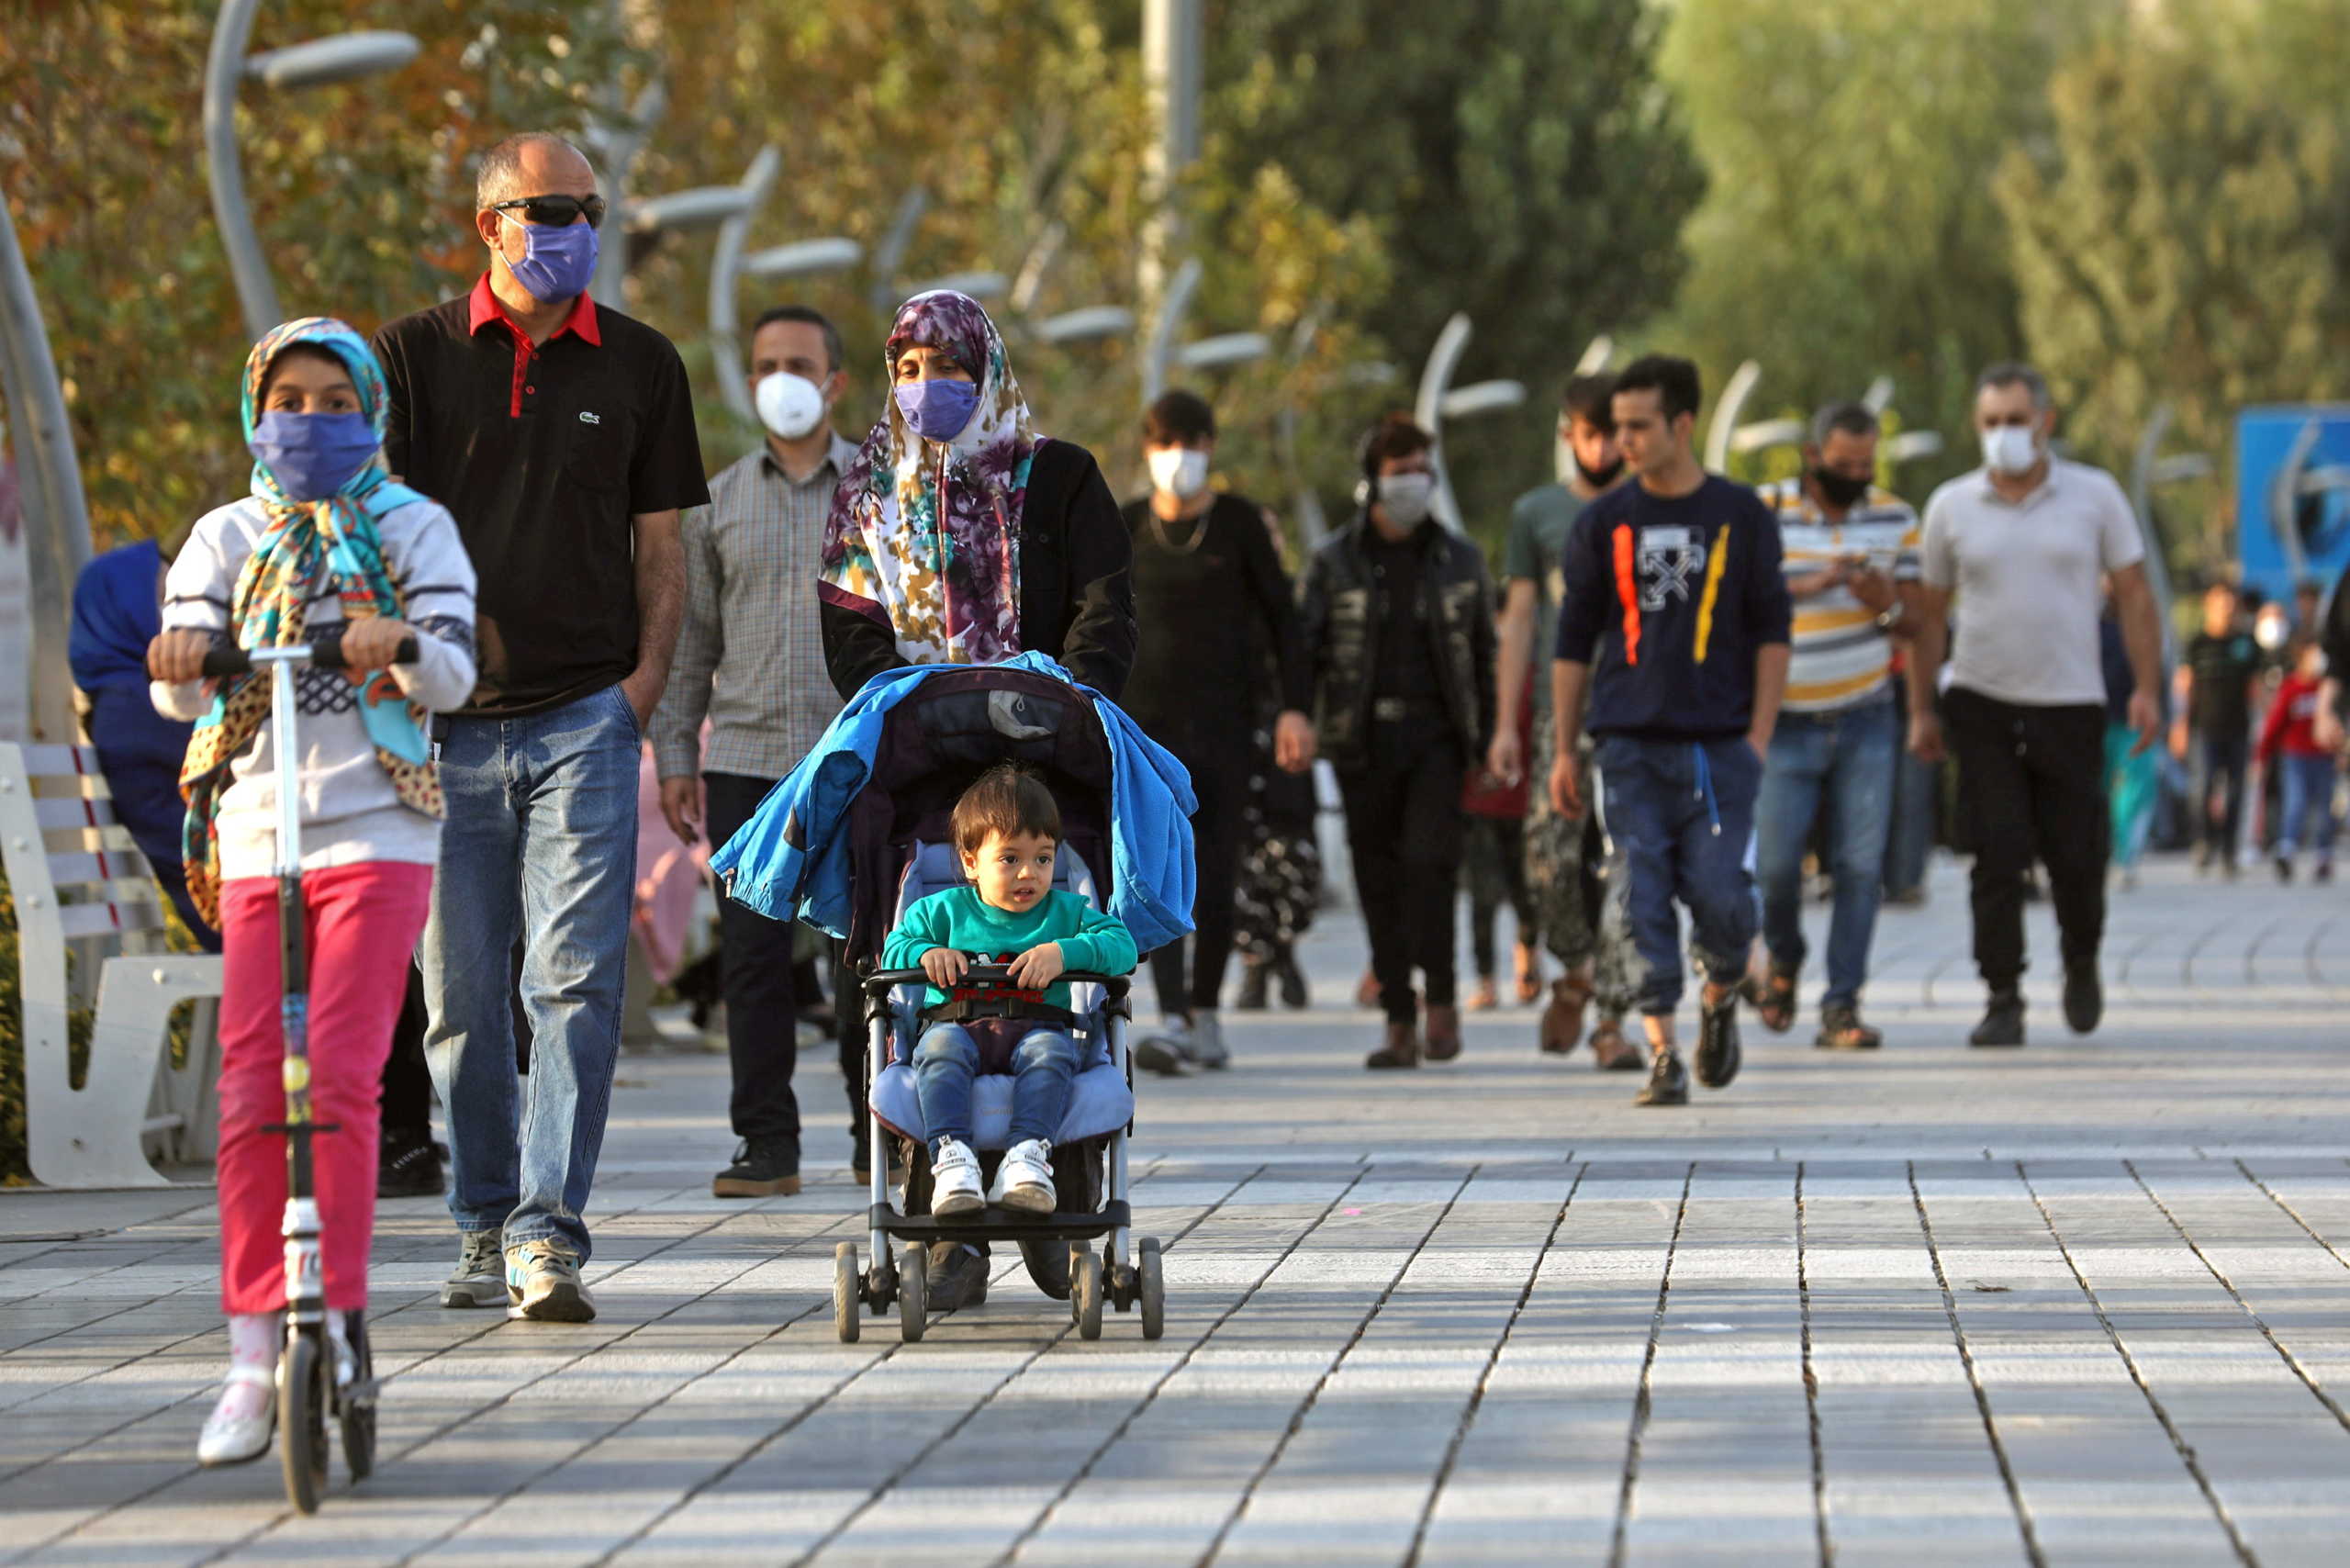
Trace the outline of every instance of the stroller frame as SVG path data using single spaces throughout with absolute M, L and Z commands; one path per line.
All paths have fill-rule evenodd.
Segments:
M 1132 1122 L 1105 1135 L 1105 1183 L 1095 1211 L 1034 1215 L 990 1204 L 977 1215 L 947 1219 L 903 1213 L 890 1197 L 883 1138 L 897 1138 L 871 1106 L 874 1085 L 889 1057 L 892 991 L 901 987 L 931 983 L 923 969 L 878 970 L 863 978 L 866 1025 L 865 1090 L 874 1150 L 868 1174 L 870 1269 L 858 1269 L 856 1243 L 841 1242 L 835 1251 L 835 1328 L 842 1342 L 854 1343 L 860 1337 L 859 1305 L 878 1316 L 897 1305 L 904 1341 L 920 1341 L 927 1324 L 927 1247 L 941 1242 L 1065 1242 L 1070 1246 L 1070 1312 L 1082 1339 L 1099 1338 L 1104 1302 L 1122 1313 L 1140 1307 L 1144 1338 L 1156 1340 L 1163 1332 L 1164 1288 L 1158 1238 L 1141 1238 L 1132 1262 L 1127 1259 L 1131 1225 L 1127 1140 Z M 1110 1060 L 1131 1088 L 1133 1069 L 1126 1043 L 1131 978 L 1068 970 L 1061 980 L 1102 986 Z M 968 971 L 973 980 L 1003 980 L 1003 967 L 980 965 Z M 1107 1260 L 1092 1252 L 1091 1242 L 1107 1237 Z

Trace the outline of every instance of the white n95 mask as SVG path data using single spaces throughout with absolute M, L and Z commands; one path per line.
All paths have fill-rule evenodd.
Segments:
M 825 415 L 823 394 L 813 382 L 791 373 L 778 372 L 763 378 L 755 387 L 755 405 L 763 424 L 779 439 L 789 441 L 803 438 L 818 428 Z
M 1986 464 L 1993 472 L 2011 476 L 2023 475 L 2032 468 L 2039 459 L 2033 431 L 2026 426 L 2003 425 L 1982 432 L 1981 442 Z

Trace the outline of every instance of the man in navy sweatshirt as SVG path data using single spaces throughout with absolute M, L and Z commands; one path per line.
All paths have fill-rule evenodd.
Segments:
M 1635 483 L 1617 486 L 1586 507 L 1567 538 L 1553 672 L 1554 753 L 1550 788 L 1556 810 L 1572 819 L 1585 810 L 1574 750 L 1584 722 L 1595 737 L 1606 829 L 1627 856 L 1631 933 L 1646 971 L 1639 992 L 1651 1054 L 1651 1075 L 1636 1103 L 1686 1104 L 1688 1074 L 1674 1047 L 1673 1019 L 1684 981 L 1675 897 L 1689 907 L 1706 979 L 1695 1070 L 1701 1084 L 1726 1087 L 1740 1067 L 1735 991 L 1756 928 L 1750 852 L 1756 797 L 1788 669 L 1791 604 L 1781 573 L 1782 541 L 1774 514 L 1752 490 L 1703 470 L 1691 448 L 1701 388 L 1694 364 L 1658 354 L 1639 359 L 1618 376 L 1611 400 L 1619 445 Z

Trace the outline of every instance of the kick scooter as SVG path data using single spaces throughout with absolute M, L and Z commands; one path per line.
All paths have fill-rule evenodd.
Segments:
M 344 667 L 339 642 L 329 634 L 310 645 L 212 648 L 202 662 L 206 677 L 241 676 L 266 665 L 271 681 L 271 719 L 279 814 L 276 877 L 281 960 L 284 1121 L 263 1128 L 287 1137 L 288 1196 L 284 1217 L 286 1340 L 275 1376 L 278 1439 L 287 1500 L 304 1515 L 316 1512 L 328 1472 L 327 1417 L 333 1415 L 339 1427 L 345 1462 L 353 1482 L 365 1478 L 374 1468 L 377 1391 L 363 1314 L 350 1314 L 347 1327 L 353 1373 L 341 1377 L 328 1330 L 311 1145 L 314 1135 L 341 1131 L 341 1126 L 312 1120 L 307 1024 L 308 980 L 301 867 L 297 669 L 302 663 L 337 671 Z M 396 662 L 413 662 L 418 653 L 410 638 L 398 648 Z

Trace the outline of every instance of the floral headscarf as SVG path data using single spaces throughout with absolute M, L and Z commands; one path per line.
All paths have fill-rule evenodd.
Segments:
M 402 612 L 401 596 L 384 561 L 375 519 L 423 497 L 392 478 L 380 450 L 330 497 L 311 503 L 290 499 L 265 463 L 255 462 L 251 485 L 269 521 L 235 584 L 229 611 L 229 633 L 240 648 L 286 645 L 306 642 L 306 610 L 316 584 L 331 581 L 346 622 Z M 184 828 L 185 858 L 190 895 L 207 922 L 218 924 L 219 876 L 215 817 L 233 759 L 244 753 L 270 713 L 271 688 L 267 676 L 258 673 L 222 680 L 208 712 L 196 726 L 181 772 L 181 791 L 189 807 Z M 389 403 L 380 365 L 364 340 L 340 319 L 308 318 L 282 324 L 254 345 L 245 368 L 240 406 L 245 440 L 255 434 L 260 399 L 270 368 L 283 350 L 299 342 L 333 353 L 350 372 L 364 416 L 381 438 Z M 437 819 L 444 811 L 423 735 L 421 711 L 413 707 L 387 671 L 377 670 L 360 683 L 358 704 L 370 738 L 402 804 Z
M 969 424 L 949 443 L 928 442 L 909 429 L 892 394 L 835 494 L 825 534 L 819 591 L 827 601 L 870 616 L 890 627 L 900 655 L 911 665 L 999 663 L 1021 652 L 1019 613 L 1022 513 L 1034 451 L 1040 443 L 996 327 L 978 301 L 950 289 L 918 294 L 900 308 L 890 334 L 884 363 L 891 366 L 905 344 L 922 344 L 945 351 L 979 383 L 978 404 Z

